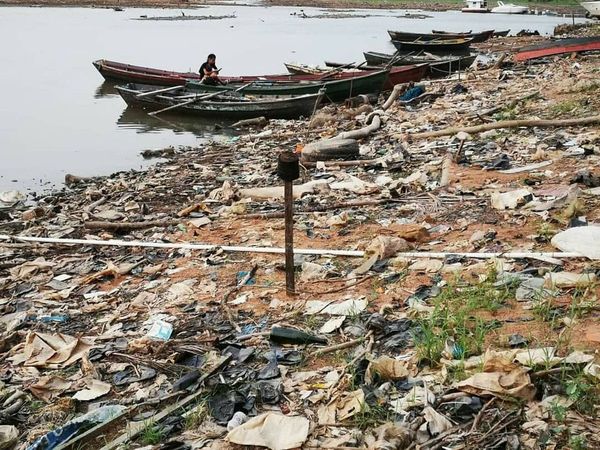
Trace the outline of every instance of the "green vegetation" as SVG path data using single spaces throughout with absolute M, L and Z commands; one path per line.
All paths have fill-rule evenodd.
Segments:
M 499 121 L 504 120 L 514 120 L 518 118 L 519 116 L 519 111 L 516 105 L 511 107 L 507 107 L 502 110 L 494 115 L 494 119 Z
M 361 410 L 352 417 L 352 425 L 362 430 L 370 429 L 376 427 L 381 424 L 390 421 L 393 414 L 385 405 L 380 405 L 376 404 L 370 406 L 364 403 L 361 406 Z
M 568 408 L 557 401 L 556 401 L 551 404 L 550 411 L 554 420 L 555 420 L 561 423 L 565 422 L 567 416 Z
M 578 100 L 565 100 L 556 104 L 551 107 L 551 111 L 556 115 L 564 115 L 575 111 L 583 106 L 582 102 Z
M 565 385 L 566 389 L 566 393 L 569 399 L 574 402 L 573 406 L 576 411 L 584 415 L 593 413 L 596 405 L 600 399 L 600 392 L 597 384 L 593 382 L 581 371 L 574 373 L 571 373 L 566 376 L 566 381 Z
M 185 428 L 188 430 L 192 429 L 196 429 L 203 423 L 206 418 L 208 414 L 208 410 L 207 403 L 206 399 L 202 399 L 200 403 L 196 405 L 193 409 L 187 412 L 185 418 Z
M 144 429 L 140 432 L 140 440 L 143 445 L 154 445 L 159 443 L 163 440 L 164 436 L 160 428 L 153 422 L 149 422 L 145 423 Z
M 587 443 L 585 437 L 584 437 L 580 435 L 575 435 L 577 436 L 570 436 L 568 443 L 569 448 L 572 450 L 584 450 L 588 449 Z
M 434 309 L 430 316 L 417 321 L 419 326 L 414 337 L 419 360 L 434 363 L 439 362 L 447 342 L 451 343 L 452 358 L 457 359 L 462 359 L 472 355 L 480 354 L 484 348 L 484 341 L 487 334 L 494 327 L 493 323 L 489 323 L 475 315 L 476 312 L 497 310 L 510 298 L 514 297 L 514 287 L 510 286 L 498 288 L 493 286 L 496 274 L 490 274 L 486 282 L 476 285 L 462 285 L 458 282 L 453 283 L 444 288 L 440 294 L 432 300 Z

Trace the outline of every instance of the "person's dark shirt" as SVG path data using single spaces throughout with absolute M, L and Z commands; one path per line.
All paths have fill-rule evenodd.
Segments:
M 205 70 L 209 72 L 211 72 L 217 70 L 216 66 L 211 64 L 207 62 L 204 62 L 201 66 L 199 70 L 200 76 L 201 74 L 201 79 L 205 77 Z

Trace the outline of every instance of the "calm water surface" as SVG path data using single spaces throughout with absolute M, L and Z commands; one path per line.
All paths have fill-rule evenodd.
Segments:
M 143 149 L 202 144 L 208 139 L 229 139 L 222 131 L 216 132 L 212 124 L 166 114 L 159 118 L 148 117 L 145 113 L 128 108 L 91 65 L 92 60 L 103 58 L 140 65 L 183 71 L 196 70 L 210 52 L 216 53 L 224 75 L 279 73 L 284 71 L 282 63 L 296 61 L 319 65 L 326 59 L 345 62 L 360 61 L 364 50 L 394 52 L 385 30 L 390 29 L 424 32 L 434 29 L 462 30 L 505 29 L 536 29 L 545 34 L 551 33 L 555 25 L 572 20 L 558 17 L 462 14 L 458 12 L 426 13 L 434 17 L 424 20 L 396 18 L 405 11 L 353 11 L 357 14 L 373 13 L 376 17 L 340 19 L 302 19 L 293 15 L 300 8 L 270 7 L 216 6 L 184 11 L 185 15 L 225 15 L 236 14 L 236 18 L 206 21 L 145 21 L 131 20 L 140 16 L 171 16 L 180 14 L 180 10 L 134 9 L 118 12 L 108 9 L 74 8 L 24 8 L 0 7 L 0 82 L 4 89 L 0 106 L 0 191 L 16 189 L 37 191 L 61 183 L 66 172 L 86 176 L 107 174 L 118 170 L 142 168 L 146 164 L 139 154 Z M 324 10 L 304 8 L 307 15 L 323 14 Z

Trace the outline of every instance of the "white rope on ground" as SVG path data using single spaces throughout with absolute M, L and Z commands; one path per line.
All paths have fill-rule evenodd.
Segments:
M 278 247 L 225 246 L 221 245 L 185 243 L 169 243 L 115 240 L 99 240 L 56 238 L 47 238 L 31 236 L 15 236 L 0 234 L 0 240 L 17 240 L 25 242 L 67 245 L 84 245 L 130 247 L 162 248 L 173 249 L 208 250 L 221 249 L 226 252 L 257 253 L 284 254 L 286 249 Z M 507 258 L 517 259 L 526 258 L 583 258 L 584 256 L 575 252 L 495 252 L 479 253 L 457 252 L 401 252 L 394 256 L 409 258 L 445 258 L 449 256 L 457 256 L 478 259 Z M 322 255 L 356 257 L 365 257 L 365 251 L 325 249 L 309 249 L 295 248 L 295 254 L 313 255 Z
M 162 248 L 171 249 L 208 250 L 221 249 L 226 252 L 259 253 L 284 254 L 286 249 L 277 247 L 260 247 L 238 246 L 230 246 L 206 244 L 184 243 L 170 243 L 116 240 L 99 240 L 56 238 L 46 238 L 30 236 L 13 236 L 0 234 L 0 240 L 17 240 L 26 242 L 68 245 L 86 245 L 105 246 L 128 247 Z M 311 249 L 294 248 L 294 253 L 308 255 L 326 255 L 356 257 L 364 257 L 364 251 L 341 250 Z

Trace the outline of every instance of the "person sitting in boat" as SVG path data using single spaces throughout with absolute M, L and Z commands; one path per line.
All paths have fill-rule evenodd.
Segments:
M 208 54 L 207 61 L 202 64 L 199 70 L 201 77 L 201 84 L 214 85 L 224 84 L 219 78 L 218 74 L 220 69 L 216 68 L 216 54 Z

